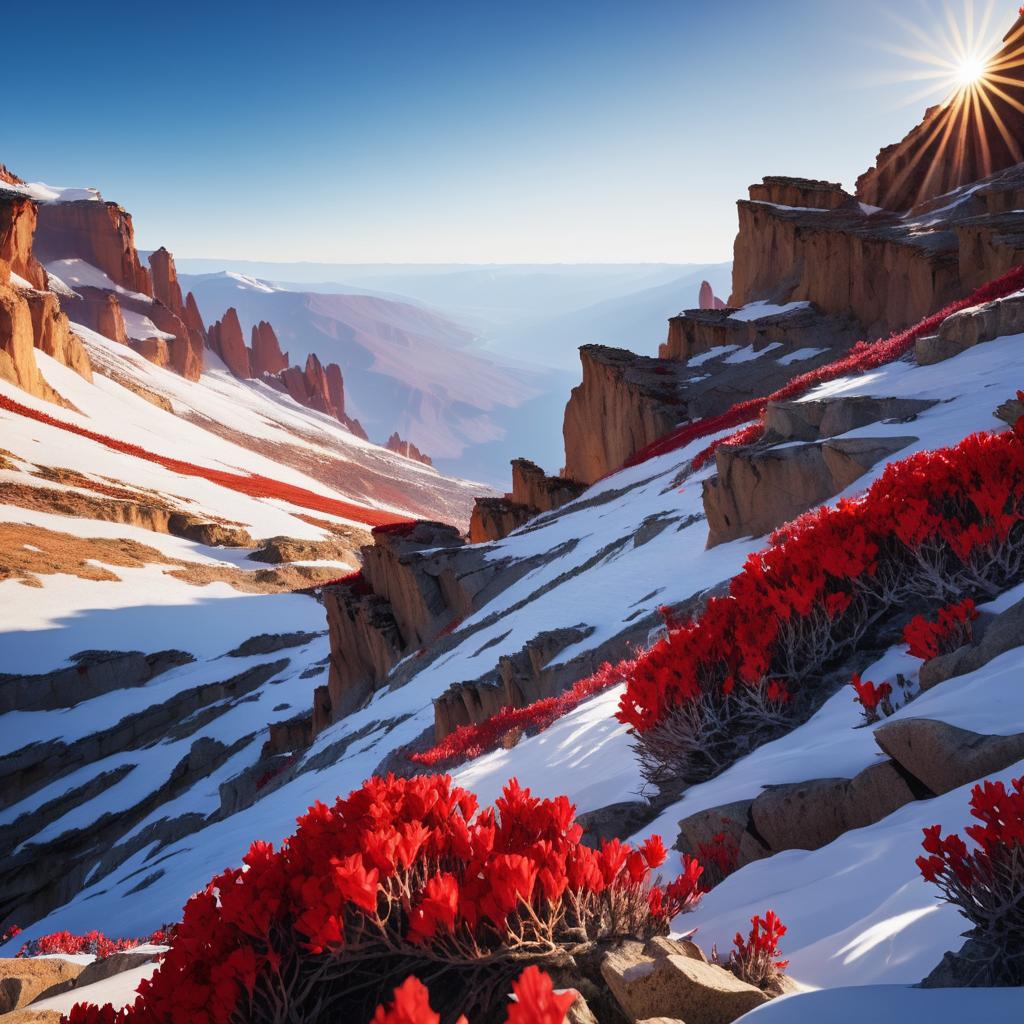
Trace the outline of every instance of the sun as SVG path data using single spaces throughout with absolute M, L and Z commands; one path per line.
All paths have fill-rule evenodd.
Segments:
M 954 72 L 956 83 L 962 88 L 969 88 L 979 83 L 984 79 L 987 69 L 987 61 L 980 54 L 965 54 L 959 59 Z

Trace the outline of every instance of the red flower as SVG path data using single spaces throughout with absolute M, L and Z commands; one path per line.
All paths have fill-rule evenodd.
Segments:
M 517 981 L 512 983 L 512 988 L 517 1000 L 508 1009 L 507 1024 L 562 1024 L 569 1009 L 578 996 L 576 992 L 555 993 L 550 977 L 535 966 L 530 966 L 525 969 Z

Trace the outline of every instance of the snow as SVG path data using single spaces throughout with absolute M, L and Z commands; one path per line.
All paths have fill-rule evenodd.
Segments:
M 1024 1014 L 1024 990 L 1011 988 L 995 989 L 922 989 L 893 985 L 873 985 L 858 987 L 840 987 L 797 994 L 771 1001 L 740 1018 L 745 1024 L 863 1024 L 904 1024 L 927 1021 L 931 1024 L 963 1024 L 983 1021 L 993 1024 L 1020 1020 Z
M 51 186 L 42 182 L 35 182 L 20 184 L 16 183 L 12 184 L 2 182 L 0 187 L 19 192 L 39 202 L 101 201 L 102 197 L 97 189 L 90 188 Z
M 101 1005 L 108 1003 L 119 1009 L 134 1002 L 138 985 L 142 980 L 150 978 L 158 966 L 155 961 L 116 974 L 102 981 L 72 989 L 64 993 L 31 1003 L 31 1012 L 50 1010 L 67 1014 L 76 1003 L 85 1002 Z
M 705 352 L 691 357 L 687 362 L 687 367 L 694 367 L 699 366 L 708 361 L 738 350 L 740 346 L 733 344 L 714 347 Z
M 175 335 L 159 330 L 150 318 L 129 309 L 121 308 L 122 316 L 125 326 L 127 336 L 134 340 L 143 340 L 153 338 L 167 340 L 173 340 Z
M 16 287 L 20 289 L 34 290 L 30 282 L 13 271 L 13 270 L 9 272 L 10 282 Z
M 235 272 L 227 271 L 225 276 L 237 282 L 237 287 L 241 290 L 252 290 L 270 294 L 282 290 L 274 287 L 264 281 Z
M 778 358 L 777 361 L 780 365 L 790 365 L 796 362 L 807 360 L 823 353 L 828 350 L 819 348 L 805 347 L 796 350 Z
M 64 286 L 73 285 L 81 287 L 91 287 L 115 292 L 138 301 L 150 304 L 155 300 L 142 293 L 132 291 L 116 284 L 105 272 L 83 260 L 78 258 L 69 258 L 52 261 L 44 266 L 48 274 L 53 274 Z
M 730 364 L 737 364 L 755 360 L 783 346 L 780 342 L 772 342 L 767 345 L 760 348 L 756 348 L 752 345 L 747 346 L 730 355 L 725 359 L 725 363 Z
M 730 313 L 730 319 L 746 322 L 754 321 L 776 316 L 780 316 L 803 309 L 810 308 L 811 304 L 809 301 L 796 301 L 783 304 L 775 304 L 765 300 L 758 300 L 749 303 Z

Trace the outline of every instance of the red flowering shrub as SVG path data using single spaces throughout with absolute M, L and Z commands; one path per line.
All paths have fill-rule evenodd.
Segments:
M 169 470 L 184 475 L 202 478 L 228 489 L 254 497 L 275 498 L 296 506 L 348 518 L 372 526 L 409 522 L 392 514 L 372 509 L 256 474 L 237 474 L 153 453 L 139 446 L 120 441 L 57 418 L 0 395 L 0 409 L 17 414 L 92 440 L 110 449 L 160 465 Z
M 736 825 L 728 819 L 722 818 L 723 830 L 714 834 L 709 842 L 698 844 L 697 852 L 699 860 L 705 867 L 705 880 L 711 884 L 717 884 L 737 869 L 740 851 L 736 836 L 732 834 Z
M 498 747 L 504 739 L 519 731 L 541 732 L 587 699 L 623 681 L 632 662 L 623 661 L 614 666 L 606 662 L 591 676 L 577 681 L 572 687 L 556 697 L 544 698 L 520 708 L 505 707 L 480 723 L 459 727 L 437 744 L 425 751 L 410 754 L 409 759 L 416 763 L 433 767 L 443 763 L 449 766 L 462 760 L 474 758 Z
M 903 629 L 903 638 L 912 656 L 925 660 L 956 650 L 973 639 L 973 623 L 978 617 L 974 601 L 968 598 L 958 603 L 948 605 L 938 610 L 937 621 L 932 622 L 920 614 L 912 619 Z
M 12 925 L 0 935 L 0 944 L 4 944 L 14 938 L 23 931 L 18 925 Z
M 770 395 L 737 403 L 721 414 L 685 424 L 638 451 L 625 462 L 624 466 L 637 465 L 657 456 L 679 449 L 694 441 L 746 423 L 751 425 L 725 438 L 715 441 L 694 458 L 693 467 L 698 468 L 706 463 L 720 444 L 736 445 L 753 443 L 763 434 L 763 418 L 768 402 L 798 397 L 817 385 L 851 374 L 875 368 L 900 358 L 912 349 L 918 338 L 934 332 L 943 321 L 955 312 L 1009 295 L 1024 288 L 1024 266 L 1020 266 L 977 289 L 967 297 L 952 303 L 909 328 L 874 342 L 859 341 L 841 359 L 798 376 Z
M 876 622 L 910 603 L 939 603 L 971 593 L 993 596 L 1024 576 L 1024 446 L 1016 431 L 998 434 L 978 433 L 950 448 L 916 454 L 889 465 L 862 498 L 812 510 L 774 533 L 767 548 L 750 556 L 724 596 L 709 599 L 701 616 L 675 629 L 636 659 L 630 669 L 617 717 L 635 730 L 642 771 L 652 781 L 674 778 L 692 782 L 712 776 L 743 753 L 810 714 L 824 697 L 818 684 L 823 670 L 854 650 Z
M 57 954 L 91 954 L 101 958 L 145 944 L 163 945 L 167 943 L 170 929 L 166 927 L 145 937 L 111 939 L 95 929 L 83 935 L 76 935 L 67 931 L 55 932 L 29 940 L 23 944 L 16 955 L 18 957 L 30 957 Z M 12 934 L 18 934 L 22 929 L 14 929 Z M 5 938 L 14 937 L 10 933 Z
M 575 1002 L 576 994 L 572 992 L 556 993 L 549 976 L 534 966 L 529 966 L 511 986 L 517 1000 L 508 1007 L 506 1024 L 562 1024 L 569 1008 Z M 395 989 L 393 1000 L 387 1007 L 378 1007 L 371 1024 L 440 1024 L 440 1016 L 430 1008 L 429 993 L 425 986 L 411 975 L 402 985 Z M 460 1016 L 456 1024 L 467 1024 L 465 1016 Z
M 752 927 L 746 939 L 738 932 L 734 939 L 734 949 L 730 955 L 727 966 L 739 979 L 763 989 L 775 981 L 788 965 L 789 961 L 779 958 L 778 940 L 786 934 L 787 929 L 772 910 L 767 910 L 763 918 L 756 914 L 751 920 Z
M 476 798 L 444 776 L 371 779 L 331 808 L 317 803 L 299 821 L 297 831 L 276 852 L 269 844 L 256 842 L 244 859 L 245 869 L 227 869 L 189 901 L 165 958 L 124 1019 L 149 1024 L 216 1024 L 297 1021 L 368 1021 L 379 1003 L 410 973 L 428 981 L 434 1004 L 447 1021 L 466 1011 L 488 1016 L 500 1005 L 511 981 L 527 964 L 565 963 L 565 958 L 625 937 L 644 939 L 667 930 L 670 919 L 699 900 L 701 865 L 685 857 L 683 874 L 663 888 L 651 878 L 666 856 L 662 842 L 651 839 L 635 849 L 615 840 L 596 850 L 581 845 L 582 830 L 566 797 L 540 801 L 512 780 L 494 806 L 477 812 Z M 71 1013 L 72 1024 L 91 1019 L 82 1010 Z
M 861 705 L 867 723 L 871 724 L 879 721 L 882 716 L 888 717 L 894 710 L 891 702 L 892 686 L 887 681 L 877 685 L 870 681 L 862 681 L 859 673 L 852 676 L 851 685 L 855 691 L 855 701 Z
M 971 814 L 980 822 L 964 829 L 976 847 L 970 850 L 957 833 L 942 837 L 939 824 L 924 829 L 923 847 L 926 855 L 916 859 L 923 878 L 939 887 L 946 901 L 955 905 L 973 927 L 967 934 L 972 940 L 960 955 L 969 968 L 963 983 L 979 985 L 1024 985 L 1024 777 L 1013 780 L 1009 792 L 1003 783 L 986 781 L 973 787 L 970 804 Z

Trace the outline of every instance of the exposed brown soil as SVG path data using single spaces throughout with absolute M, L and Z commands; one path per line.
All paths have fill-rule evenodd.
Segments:
M 42 587 L 40 576 L 62 573 L 93 581 L 120 581 L 115 568 L 137 568 L 147 565 L 167 565 L 166 573 L 192 585 L 203 586 L 215 582 L 224 582 L 244 593 L 273 593 L 307 588 L 328 581 L 338 573 L 330 567 L 313 567 L 284 565 L 250 572 L 233 566 L 202 564 L 169 557 L 155 548 L 127 539 L 83 538 L 33 525 L 0 523 L 0 581 L 15 580 L 27 586 Z

